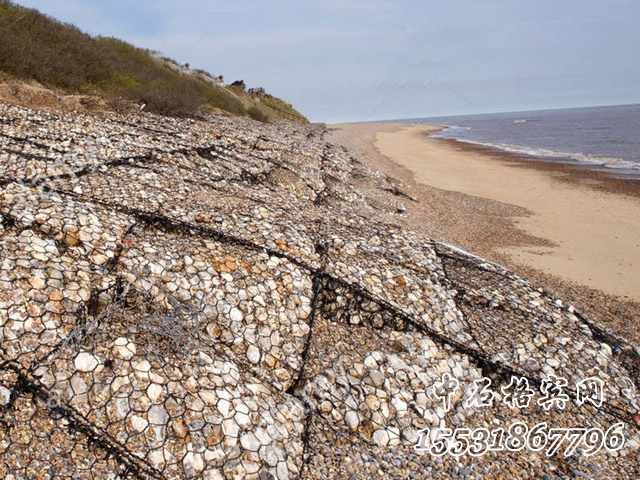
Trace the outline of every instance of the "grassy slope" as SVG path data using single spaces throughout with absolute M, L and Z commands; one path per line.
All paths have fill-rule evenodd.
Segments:
M 171 68 L 165 63 L 156 59 L 151 51 L 140 49 L 115 38 L 91 37 L 73 26 L 61 23 L 35 10 L 20 7 L 7 0 L 0 0 L 0 71 L 20 79 L 33 79 L 44 85 L 62 89 L 68 93 L 98 94 L 107 97 L 114 104 L 122 100 L 146 104 L 149 111 L 171 116 L 196 116 L 216 108 L 237 115 L 247 115 L 262 120 L 287 119 L 292 121 L 307 122 L 304 117 L 283 101 L 269 95 L 260 98 L 235 88 L 218 86 L 204 80 L 197 75 L 189 75 Z

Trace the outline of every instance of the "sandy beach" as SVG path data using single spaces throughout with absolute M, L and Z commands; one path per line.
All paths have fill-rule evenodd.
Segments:
M 401 180 L 416 201 L 407 203 L 407 225 L 441 241 L 448 242 L 505 265 L 549 288 L 559 290 L 586 310 L 601 309 L 599 317 L 613 322 L 613 312 L 636 325 L 640 289 L 640 187 L 634 182 L 614 180 L 601 173 L 588 171 L 567 165 L 528 161 L 510 154 L 428 137 L 438 127 L 389 124 L 334 125 L 333 138 L 361 151 L 373 167 Z M 636 336 L 635 327 L 620 326 L 623 332 Z M 602 291 L 606 300 L 595 300 Z
M 395 132 L 379 132 L 375 145 L 383 155 L 415 172 L 417 181 L 442 189 L 490 199 L 528 209 L 532 214 L 515 219 L 515 225 L 533 236 L 548 240 L 554 246 L 544 247 L 509 247 L 504 251 L 515 260 L 552 274 L 614 294 L 640 300 L 640 200 L 557 181 L 550 172 L 521 168 L 516 164 L 506 165 L 504 161 L 485 153 L 459 150 L 449 143 L 425 137 L 433 128 L 415 126 Z

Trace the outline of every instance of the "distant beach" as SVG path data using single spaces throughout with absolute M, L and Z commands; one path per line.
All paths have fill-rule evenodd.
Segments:
M 615 179 L 605 173 L 571 164 L 527 161 L 514 154 L 429 136 L 443 127 L 435 126 L 380 123 L 335 125 L 334 138 L 361 150 L 373 167 L 402 179 L 416 196 L 417 202 L 407 202 L 407 224 L 432 238 L 461 246 L 471 252 L 508 265 L 540 272 L 564 280 L 566 290 L 578 285 L 622 299 L 640 302 L 640 182 L 633 180 Z M 578 293 L 577 298 L 589 297 L 593 294 Z
M 572 164 L 586 169 L 605 172 L 618 178 L 631 178 L 640 179 L 640 139 L 637 133 L 640 129 L 640 104 L 535 111 L 429 118 L 412 120 L 411 123 L 434 125 L 446 125 L 445 129 L 432 135 L 437 138 L 452 139 L 466 144 L 484 146 L 496 151 L 504 151 L 517 154 L 528 160 Z

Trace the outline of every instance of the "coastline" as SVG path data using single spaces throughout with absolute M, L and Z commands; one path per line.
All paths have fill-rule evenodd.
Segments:
M 419 202 L 408 202 L 405 224 L 437 240 L 453 244 L 506 266 L 537 284 L 563 292 L 565 298 L 609 324 L 616 323 L 615 331 L 637 342 L 640 337 L 634 328 L 640 311 L 640 190 L 637 181 L 613 178 L 605 173 L 565 163 L 528 160 L 518 155 L 451 140 L 429 138 L 428 135 L 442 127 L 404 124 L 347 124 L 332 126 L 332 140 L 360 150 L 371 166 L 403 181 Z

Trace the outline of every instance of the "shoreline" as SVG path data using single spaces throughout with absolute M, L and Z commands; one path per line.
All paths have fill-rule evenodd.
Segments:
M 516 219 L 515 224 L 530 235 L 544 239 L 554 245 L 543 248 L 497 247 L 509 256 L 524 264 L 615 295 L 640 300 L 640 197 L 628 197 L 628 191 L 612 193 L 618 183 L 602 181 L 601 185 L 608 185 L 608 190 L 596 190 L 584 185 L 584 174 L 568 175 L 566 169 L 556 164 L 531 166 L 507 153 L 489 153 L 484 150 L 441 141 L 426 136 L 433 131 L 433 127 L 413 126 L 393 133 L 383 132 L 376 135 L 376 146 L 381 153 L 414 172 L 418 181 L 444 190 L 455 191 L 520 207 L 528 210 L 532 214 Z
M 640 177 L 625 176 L 613 169 L 605 169 L 600 166 L 593 166 L 587 163 L 573 162 L 568 162 L 512 152 L 493 147 L 470 143 L 454 139 L 433 138 L 428 135 L 439 130 L 427 134 L 427 139 L 443 143 L 459 150 L 491 156 L 516 166 L 544 172 L 553 173 L 558 181 L 582 186 L 605 192 L 621 195 L 640 198 Z
M 561 292 L 566 299 L 608 324 L 617 324 L 615 331 L 639 342 L 640 336 L 635 328 L 640 308 L 640 188 L 637 180 L 614 179 L 603 172 L 584 169 L 572 164 L 525 159 L 520 155 L 447 139 L 431 138 L 427 136 L 442 127 L 404 124 L 349 124 L 331 126 L 333 139 L 361 152 L 370 166 L 401 180 L 419 202 L 407 202 L 406 226 L 422 232 L 430 238 L 459 246 L 472 253 L 501 264 L 534 283 Z

